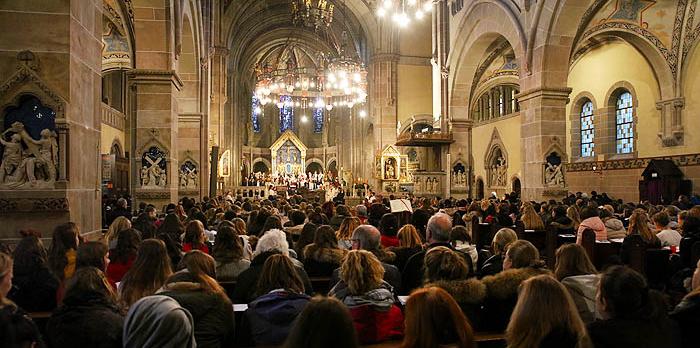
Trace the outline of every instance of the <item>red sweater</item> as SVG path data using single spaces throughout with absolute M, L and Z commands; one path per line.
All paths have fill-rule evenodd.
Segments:
M 109 280 L 113 282 L 120 282 L 123 277 L 131 267 L 137 255 L 133 255 L 128 258 L 127 263 L 117 262 L 110 262 L 107 268 L 106 275 Z M 110 258 L 112 258 L 112 253 L 110 250 Z
M 183 246 L 183 252 L 187 252 L 192 250 L 194 249 L 192 243 L 184 243 Z M 199 248 L 195 248 L 207 254 L 209 254 L 209 249 L 207 245 L 205 244 L 201 244 Z

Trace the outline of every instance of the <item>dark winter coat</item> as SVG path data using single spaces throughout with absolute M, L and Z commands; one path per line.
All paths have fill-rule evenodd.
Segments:
M 252 338 L 256 345 L 280 345 L 285 341 L 293 325 L 294 321 L 304 308 L 311 298 L 307 295 L 303 294 L 298 294 L 287 291 L 281 290 L 279 291 L 273 291 L 267 294 L 260 296 L 249 304 L 245 314 L 249 324 Z
M 458 304 L 469 320 L 474 331 L 481 331 L 482 308 L 483 302 L 486 296 L 486 286 L 480 281 L 476 279 L 467 279 L 465 280 L 442 280 L 426 284 L 425 287 L 431 287 L 433 286 L 441 288 L 450 294 Z
M 457 250 L 449 243 L 433 243 L 426 248 L 426 249 L 415 254 L 408 259 L 402 273 L 402 285 L 403 287 L 400 292 L 402 294 L 408 294 L 414 289 L 421 287 L 423 283 L 424 269 L 424 259 L 428 250 L 438 246 L 444 246 L 458 253 L 458 255 L 462 256 L 467 265 L 469 270 L 473 269 L 472 261 L 470 256 Z
M 671 319 L 676 321 L 680 328 L 682 337 L 682 348 L 696 347 L 700 341 L 700 331 L 697 329 L 700 328 L 700 295 L 696 295 L 692 296 L 686 296 L 676 307 L 674 311 L 670 313 Z
M 116 305 L 100 294 L 94 293 L 84 293 L 79 295 L 75 294 L 65 298 L 62 305 L 53 312 L 47 324 L 46 330 L 47 342 L 50 347 L 98 347 L 102 348 L 115 347 L 122 347 L 122 336 L 124 317 Z
M 170 297 L 176 300 L 180 305 L 191 313 L 194 323 L 194 335 L 198 347 L 231 347 L 234 343 L 234 335 L 235 323 L 233 307 L 230 301 L 219 294 L 206 290 L 187 272 L 182 272 L 173 276 L 158 294 Z
M 503 271 L 495 275 L 484 277 L 482 281 L 486 288 L 486 298 L 484 302 L 484 308 L 483 329 L 487 331 L 504 331 L 510 319 L 511 314 L 517 301 L 519 286 L 523 281 L 535 276 L 543 274 L 550 274 L 549 270 L 527 267 L 525 268 L 511 269 Z
M 331 276 L 333 271 L 340 266 L 347 252 L 346 250 L 335 248 L 320 248 L 315 244 L 310 244 L 305 247 L 303 252 L 304 256 L 304 269 L 310 277 L 326 277 Z
M 254 257 L 249 268 L 241 273 L 238 277 L 234 294 L 232 299 L 233 303 L 242 304 L 251 302 L 256 298 L 257 292 L 257 283 L 265 262 L 268 257 L 280 253 L 277 251 L 270 251 L 264 252 Z M 309 296 L 313 295 L 313 289 L 309 278 L 301 263 L 294 259 L 292 259 L 297 267 L 298 274 L 301 278 L 304 284 L 305 289 L 304 292 Z
M 504 257 L 501 253 L 490 257 L 485 261 L 482 267 L 480 272 L 480 276 L 485 277 L 483 276 L 494 275 L 500 273 L 503 269 L 503 263 Z
M 13 272 L 13 288 L 8 297 L 12 300 L 21 308 L 30 312 L 39 312 L 52 311 L 56 306 L 56 293 L 59 286 L 59 282 L 48 268 L 46 264 L 42 263 L 38 261 L 31 265 L 21 265 L 15 264 Z
M 675 348 L 680 347 L 680 340 L 678 327 L 676 323 L 667 318 L 660 320 L 630 319 L 620 319 L 599 320 L 588 325 L 588 332 L 593 344 L 597 348 L 619 348 L 624 347 L 647 348 Z M 697 347 L 697 341 L 696 344 L 692 346 Z

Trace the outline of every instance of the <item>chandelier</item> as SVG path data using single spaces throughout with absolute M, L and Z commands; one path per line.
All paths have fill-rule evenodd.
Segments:
M 292 0 L 291 5 L 292 22 L 296 25 L 312 28 L 316 31 L 320 29 L 329 27 L 333 19 L 334 5 L 327 0 Z
M 268 64 L 255 67 L 256 82 L 255 95 L 262 105 L 274 102 L 278 108 L 288 107 L 317 108 L 324 108 L 329 111 L 336 107 L 345 107 L 352 108 L 356 105 L 364 103 L 367 97 L 366 72 L 364 66 L 351 59 L 343 56 L 331 59 L 326 68 L 326 57 L 321 57 L 319 66 L 315 68 L 303 67 L 297 67 L 292 59 L 288 59 L 286 66 L 275 68 Z M 290 98 L 279 98 L 286 95 Z
M 424 18 L 428 12 L 432 11 L 434 0 L 378 0 L 376 12 L 377 16 L 381 18 L 389 18 L 400 27 L 406 27 L 411 23 L 412 19 L 420 20 Z

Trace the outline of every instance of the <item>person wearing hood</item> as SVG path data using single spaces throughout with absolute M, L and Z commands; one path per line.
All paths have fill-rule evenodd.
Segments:
M 424 288 L 435 287 L 441 288 L 452 296 L 465 314 L 474 329 L 478 330 L 480 328 L 481 310 L 481 306 L 486 294 L 486 288 L 483 283 L 474 278 L 468 279 L 470 271 L 464 259 L 454 251 L 445 247 L 436 247 L 427 252 L 425 258 L 425 265 Z
M 365 250 L 353 250 L 348 253 L 340 269 L 340 281 L 329 291 L 329 296 L 336 297 L 349 308 L 361 344 L 377 343 L 402 336 L 403 331 L 403 315 L 400 308 L 395 304 L 395 296 L 393 287 L 383 279 L 384 269 L 381 263 L 374 254 Z
M 185 269 L 170 276 L 158 294 L 171 297 L 191 313 L 194 323 L 194 334 L 198 347 L 231 347 L 234 343 L 234 331 L 235 327 L 233 306 L 224 290 L 215 280 L 215 261 L 211 256 L 199 250 L 193 250 L 184 255 L 181 261 Z
M 610 210 L 606 209 L 601 209 L 600 212 L 600 216 L 599 216 L 604 223 L 606 230 L 608 240 L 623 238 L 626 236 L 626 230 L 622 221 L 618 219 L 614 216 Z
M 335 233 L 332 227 L 327 225 L 322 225 L 316 231 L 313 243 L 306 246 L 303 251 L 304 261 L 304 268 L 309 276 L 330 276 L 335 269 L 339 267 L 347 251 L 339 248 Z
M 289 248 L 285 233 L 279 229 L 274 229 L 267 232 L 259 239 L 249 268 L 239 274 L 236 285 L 236 288 L 232 299 L 234 303 L 249 303 L 256 298 L 256 287 L 265 262 L 271 255 L 281 254 L 289 258 Z M 290 257 L 290 261 L 294 264 L 296 270 L 304 285 L 304 294 L 313 295 L 313 289 L 311 283 L 302 263 L 297 260 Z
M 124 347 L 157 348 L 165 347 L 182 348 L 196 348 L 197 346 L 194 335 L 194 324 L 192 315 L 175 300 L 169 296 L 152 295 L 140 299 L 131 306 L 124 322 L 124 328 L 122 338 Z
M 278 254 L 268 257 L 264 264 L 257 283 L 256 292 L 259 296 L 249 304 L 245 313 L 245 317 L 249 326 L 252 339 L 256 345 L 272 346 L 281 344 L 285 341 L 291 330 L 295 320 L 309 301 L 310 297 L 304 293 L 304 284 L 291 260 L 283 255 Z
M 605 241 L 608 239 L 607 235 L 607 231 L 605 225 L 601 219 L 600 220 L 598 209 L 592 206 L 586 206 L 581 210 L 580 214 L 581 222 L 578 228 L 577 235 L 577 239 L 576 243 L 581 245 L 583 231 L 588 228 L 589 228 L 595 232 L 596 240 L 599 241 Z
M 67 282 L 65 296 L 61 305 L 52 314 L 47 324 L 46 330 L 49 347 L 112 347 L 116 348 L 122 346 L 122 330 L 124 318 L 120 308 L 117 304 L 117 296 L 102 271 L 94 267 L 81 267 Z
M 556 261 L 554 273 L 556 279 L 560 281 L 568 290 L 578 310 L 579 315 L 585 324 L 591 323 L 596 319 L 601 319 L 596 309 L 596 292 L 599 281 L 599 277 L 585 250 L 581 245 L 571 243 L 565 244 L 558 248 L 556 252 Z

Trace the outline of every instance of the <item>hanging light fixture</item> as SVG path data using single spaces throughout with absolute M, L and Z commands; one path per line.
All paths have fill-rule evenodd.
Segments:
M 334 5 L 327 0 L 291 0 L 291 6 L 292 22 L 296 25 L 314 29 L 316 31 L 323 29 L 329 28 L 333 19 Z
M 390 18 L 398 27 L 406 27 L 410 24 L 412 20 L 420 20 L 424 18 L 428 12 L 432 11 L 435 0 L 378 0 L 376 11 L 377 16 L 381 18 Z

